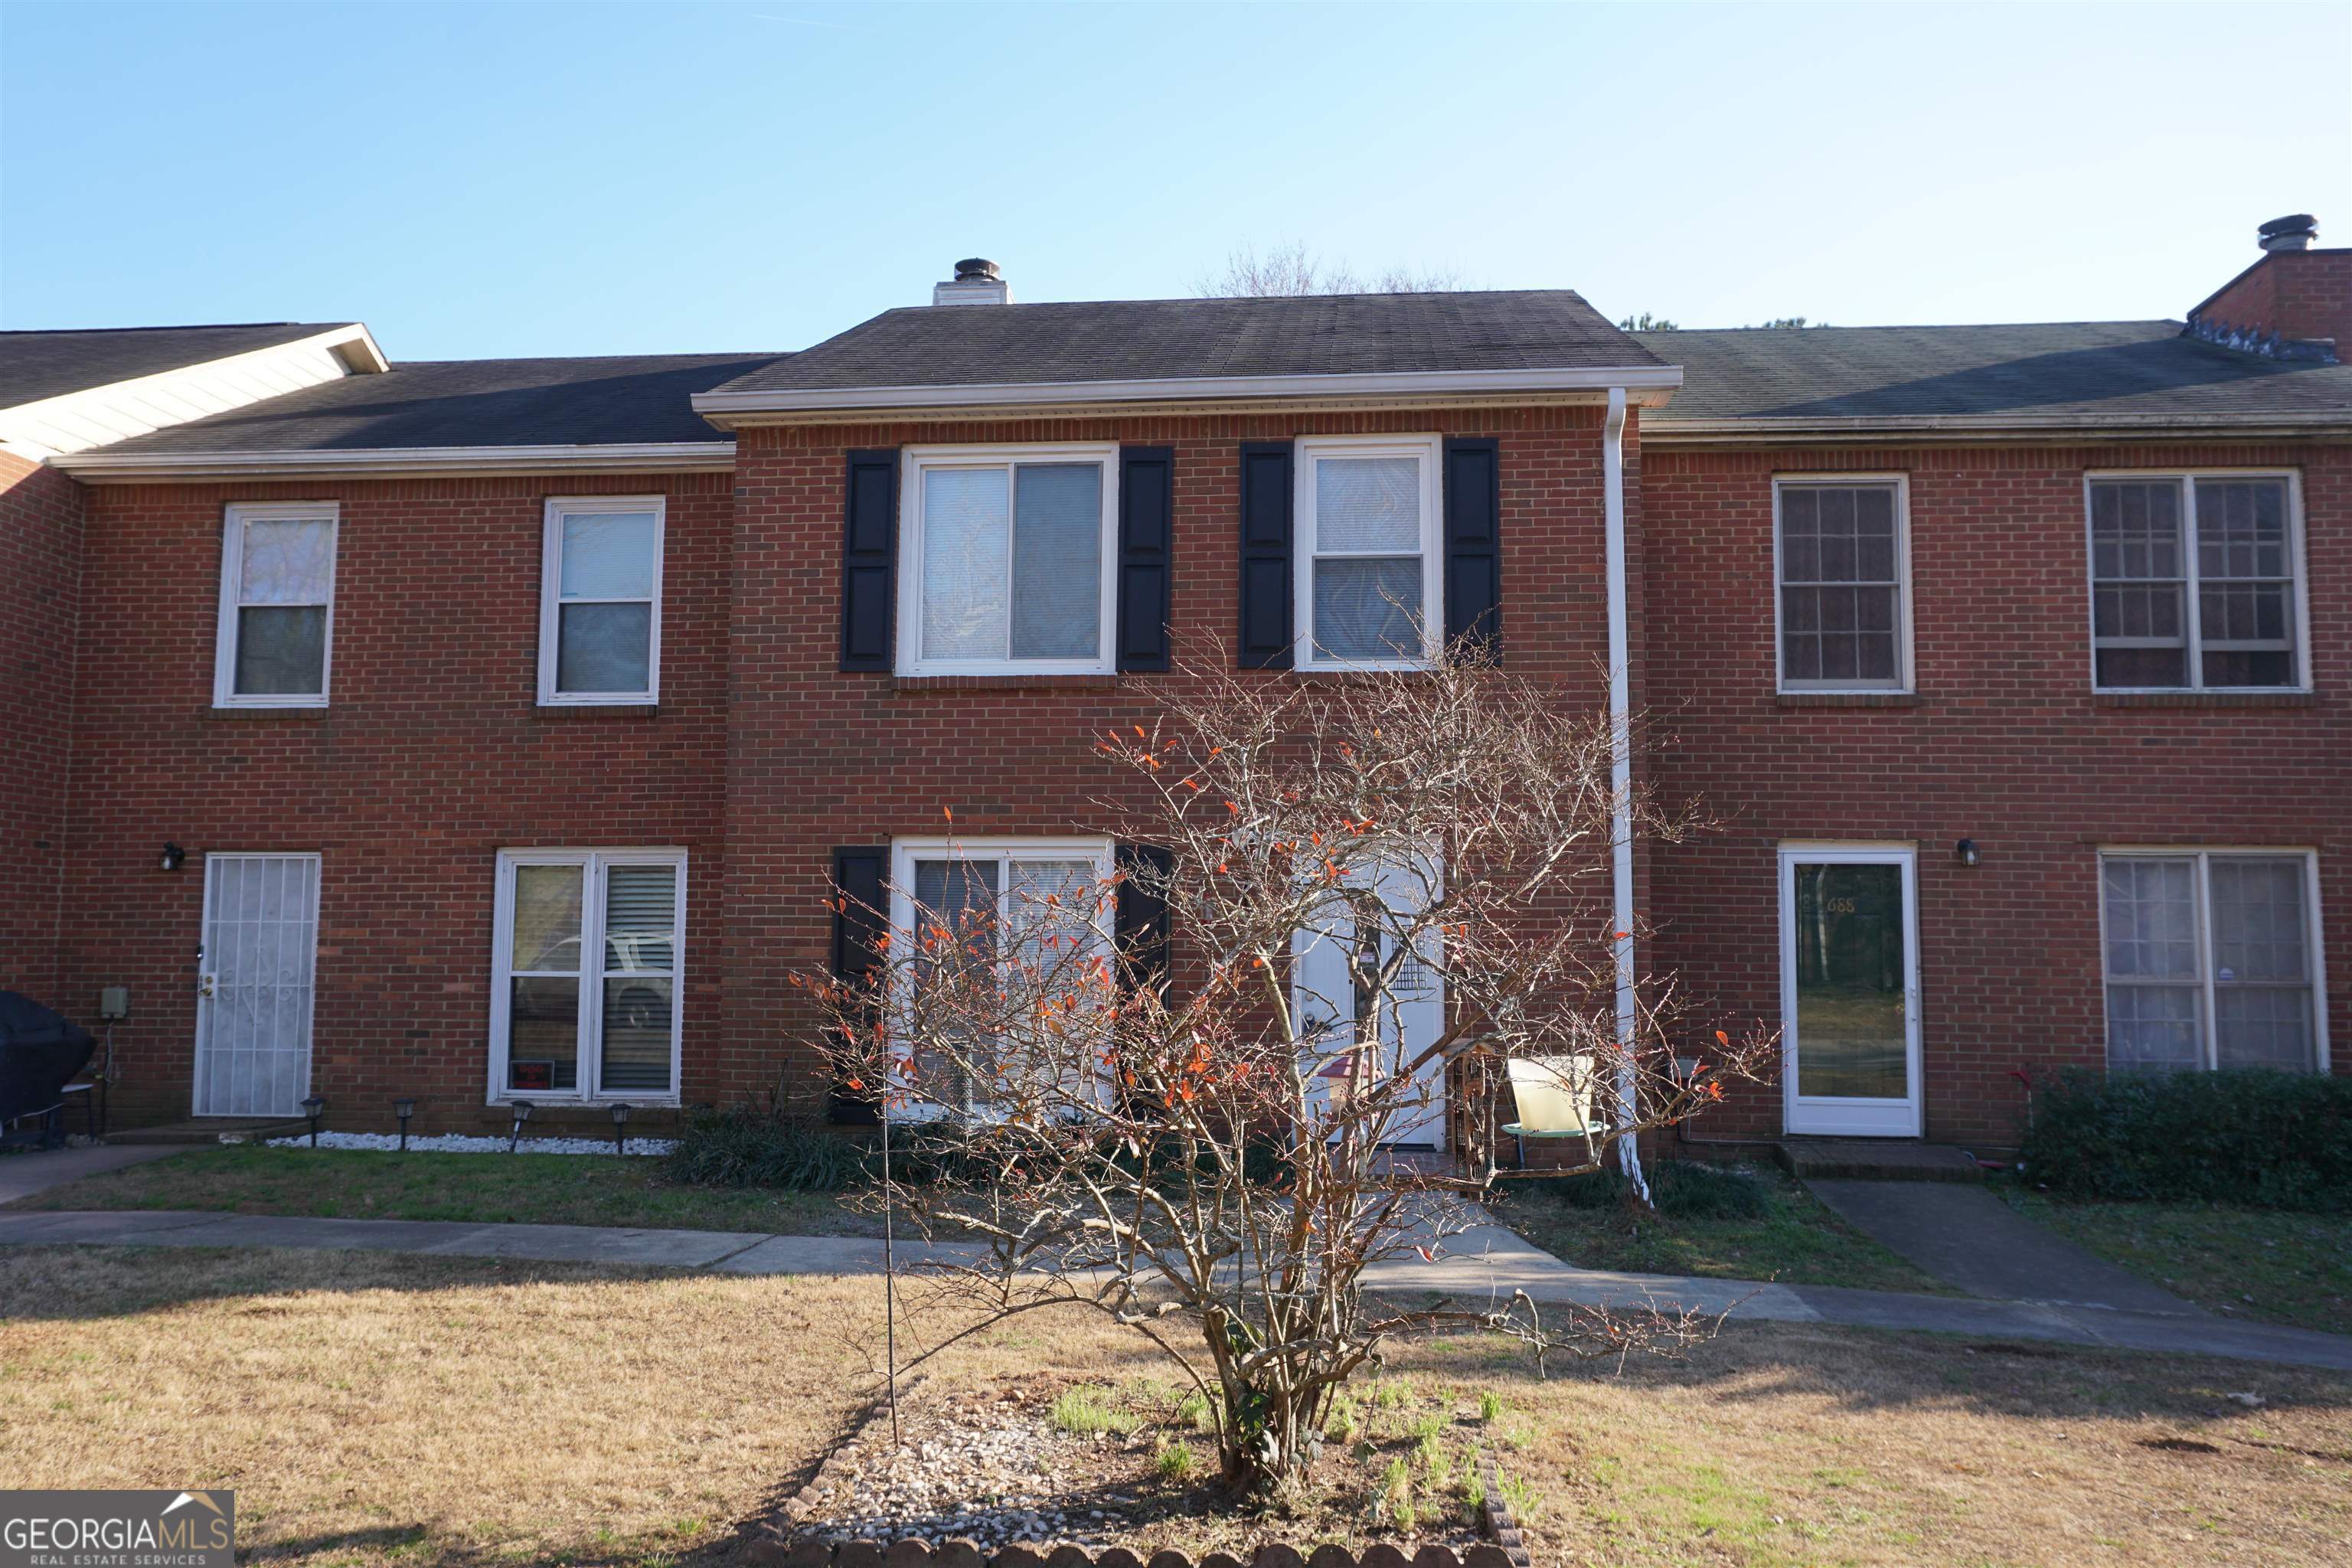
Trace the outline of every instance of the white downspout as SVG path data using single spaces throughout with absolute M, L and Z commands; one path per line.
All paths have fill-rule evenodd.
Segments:
M 1632 755 L 1630 680 L 1630 641 L 1622 437 L 1628 410 L 1625 388 L 1610 387 L 1602 442 L 1612 788 L 1612 831 L 1617 1040 L 1620 1055 L 1615 1084 L 1616 1126 L 1631 1127 L 1637 1118 L 1638 1080 L 1633 1055 L 1636 1026 L 1634 947 L 1633 847 L 1632 838 Z M 1644 1204 L 1651 1199 L 1633 1134 L 1620 1135 L 1616 1143 L 1621 1168 Z

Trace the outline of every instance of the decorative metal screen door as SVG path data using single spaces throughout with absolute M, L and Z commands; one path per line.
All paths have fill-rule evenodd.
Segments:
M 310 1090 L 319 856 L 299 855 L 210 855 L 206 856 L 203 947 L 199 968 L 194 1110 L 197 1116 L 294 1116 Z
M 1780 851 L 1785 1123 L 1789 1133 L 1915 1137 L 1922 1132 L 1915 858 L 1909 847 L 1791 847 Z

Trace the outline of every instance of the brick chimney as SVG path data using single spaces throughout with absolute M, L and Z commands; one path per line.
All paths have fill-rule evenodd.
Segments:
M 951 280 L 934 284 L 932 305 L 1003 305 L 1013 302 L 1010 285 L 1003 279 L 995 261 L 973 257 L 955 262 Z
M 2258 228 L 2259 259 L 2189 313 L 2188 334 L 2242 351 L 2282 359 L 2333 363 L 2352 352 L 2352 247 L 2321 248 L 2315 246 L 2318 224 L 2310 215 L 2297 214 L 2266 222 Z

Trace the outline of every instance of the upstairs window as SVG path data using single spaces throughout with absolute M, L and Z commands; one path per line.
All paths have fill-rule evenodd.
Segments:
M 549 500 L 545 514 L 538 700 L 543 705 L 651 704 L 657 701 L 665 502 L 662 497 Z
M 2297 689 L 2303 686 L 2300 497 L 2292 475 L 2191 474 L 2095 477 L 2087 483 L 2095 688 L 2103 690 Z
M 1295 503 L 1298 532 L 1296 596 L 1307 620 L 1298 668 L 1390 668 L 1420 667 L 1434 660 L 1444 632 L 1441 572 L 1440 443 L 1437 437 L 1306 438 L 1298 442 Z
M 327 705 L 338 510 L 333 503 L 238 504 L 226 508 L 215 671 L 215 707 L 323 707 Z
M 2326 1065 L 2323 1000 L 2319 994 L 2315 863 L 2307 852 L 2148 852 L 2105 853 L 2101 861 L 2109 1067 L 2117 1069 L 2181 1069 L 2248 1068 L 2313 1070 Z
M 1780 685 L 1781 691 L 1898 691 L 1909 689 L 1907 521 L 1904 482 L 1899 479 L 1776 481 Z
M 1114 552 L 1107 546 L 1116 506 L 1117 447 L 1086 446 L 1004 448 L 912 448 L 904 457 L 901 524 L 906 557 L 900 568 L 898 671 L 907 675 L 1033 675 L 1109 673 L 1113 668 Z

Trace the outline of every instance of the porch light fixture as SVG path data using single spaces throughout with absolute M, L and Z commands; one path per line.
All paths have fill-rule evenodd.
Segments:
M 327 1103 L 322 1097 L 312 1094 L 300 1102 L 303 1110 L 309 1120 L 309 1140 L 310 1148 L 317 1148 L 320 1122 Z
M 399 1139 L 399 1152 L 407 1152 L 410 1121 L 415 1110 L 415 1100 L 410 1098 L 401 1098 L 394 1100 L 394 1110 L 400 1125 Z
M 614 1130 L 617 1152 L 625 1154 L 625 1128 L 634 1108 L 630 1102 L 614 1102 L 609 1109 Z
M 527 1100 L 516 1100 L 511 1102 L 512 1122 L 510 1130 L 509 1153 L 516 1152 L 521 1130 L 535 1108 L 532 1102 Z
M 1972 868 L 1979 864 L 1979 852 L 1973 839 L 1964 837 L 1958 840 L 1955 847 L 1955 858 L 1961 866 Z
M 167 872 L 179 870 L 185 858 L 186 852 L 182 847 L 167 841 L 162 847 L 160 858 L 160 868 Z

